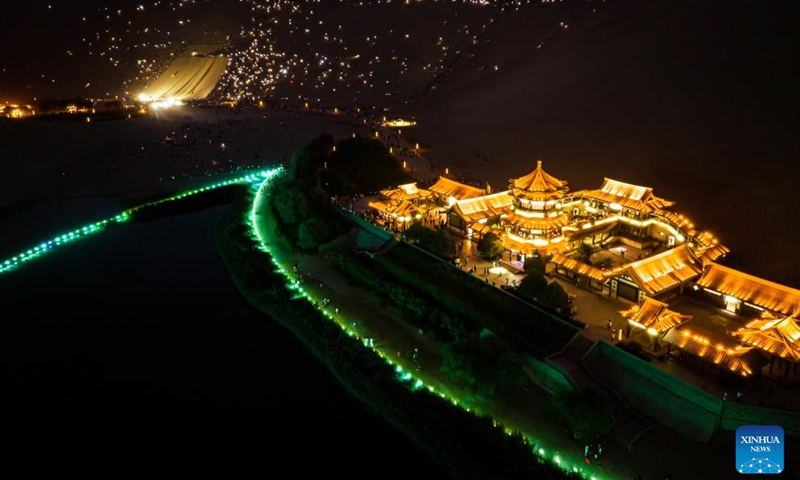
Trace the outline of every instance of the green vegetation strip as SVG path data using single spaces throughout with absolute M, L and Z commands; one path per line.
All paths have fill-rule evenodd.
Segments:
M 580 466 L 567 464 L 558 454 L 550 453 L 534 439 L 512 430 L 490 418 L 477 416 L 458 398 L 425 384 L 422 376 L 409 373 L 380 351 L 369 348 L 369 342 L 347 327 L 353 319 L 346 320 L 322 307 L 323 303 L 299 284 L 269 249 L 256 224 L 272 214 L 264 200 L 271 187 L 271 179 L 267 179 L 252 193 L 252 206 L 244 212 L 244 201 L 236 201 L 233 213 L 221 222 L 217 238 L 218 248 L 238 288 L 251 303 L 297 335 L 353 394 L 409 436 L 449 468 L 457 477 L 472 479 L 519 478 L 556 479 L 572 478 L 597 479 Z

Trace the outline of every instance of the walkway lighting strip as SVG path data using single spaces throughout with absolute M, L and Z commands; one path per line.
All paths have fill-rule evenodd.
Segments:
M 43 255 L 52 251 L 57 247 L 85 238 L 93 234 L 103 231 L 107 226 L 127 222 L 141 209 L 184 198 L 235 184 L 246 184 L 263 181 L 274 169 L 259 171 L 229 180 L 218 182 L 208 186 L 191 190 L 166 198 L 146 203 L 124 211 L 113 217 L 89 224 L 45 241 L 4 261 L 0 260 L 0 274 L 8 272 L 33 259 L 42 257 Z
M 467 404 L 455 396 L 442 391 L 438 391 L 431 385 L 426 385 L 422 375 L 410 373 L 404 370 L 403 366 L 394 361 L 390 355 L 386 355 L 367 339 L 362 337 L 354 330 L 349 327 L 353 322 L 346 320 L 339 313 L 334 317 L 331 308 L 324 309 L 322 299 L 316 297 L 291 276 L 290 270 L 283 266 L 269 249 L 260 231 L 257 227 L 257 214 L 258 206 L 262 205 L 262 198 L 268 191 L 270 186 L 269 181 L 283 171 L 276 169 L 264 175 L 264 181 L 258 186 L 253 185 L 253 201 L 251 210 L 244 220 L 251 228 L 251 237 L 258 242 L 259 249 L 268 255 L 276 268 L 276 272 L 283 274 L 287 281 L 286 287 L 295 292 L 293 299 L 303 298 L 314 305 L 321 314 L 336 323 L 348 335 L 357 339 L 395 368 L 397 380 L 408 385 L 410 389 L 415 391 L 423 388 L 460 408 L 477 415 Z M 526 444 L 534 446 L 532 452 L 539 457 L 557 466 L 565 472 L 576 474 L 586 480 L 600 480 L 584 467 L 569 464 L 557 453 L 548 454 L 544 448 L 536 447 L 542 444 L 532 437 L 510 428 L 493 419 L 493 424 L 504 431 L 509 436 L 520 434 Z

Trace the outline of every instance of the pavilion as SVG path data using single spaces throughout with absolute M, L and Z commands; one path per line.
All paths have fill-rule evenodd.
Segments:
M 528 255 L 537 250 L 543 253 L 550 251 L 555 252 L 563 251 L 563 248 L 547 248 L 551 243 L 558 244 L 563 241 L 562 228 L 570 224 L 571 220 L 569 212 L 565 212 L 562 207 L 562 200 L 568 192 L 568 182 L 556 178 L 544 171 L 542 160 L 538 160 L 536 168 L 525 176 L 509 179 L 509 192 L 514 201 L 506 216 L 501 219 L 501 227 L 504 231 L 503 240 L 504 245 L 513 254 Z
M 471 199 L 483 196 L 489 192 L 476 187 L 460 183 L 442 176 L 428 189 L 433 193 L 438 203 L 443 206 L 452 206 L 458 201 Z
M 652 187 L 645 187 L 626 183 L 611 179 L 605 178 L 601 189 L 577 191 L 574 195 L 582 198 L 589 203 L 591 208 L 598 211 L 609 210 L 630 218 L 642 219 L 645 213 L 652 213 L 674 205 L 674 202 L 663 199 L 654 195 Z
M 559 253 L 556 253 L 551 256 L 550 261 L 555 267 L 555 273 L 572 281 L 581 286 L 584 286 L 604 294 L 609 278 L 606 271 Z
M 668 304 L 645 296 L 642 304 L 634 305 L 626 311 L 620 312 L 623 317 L 627 319 L 629 324 L 633 327 L 644 330 L 651 335 L 662 335 L 668 331 L 692 319 L 692 315 L 684 315 L 668 309 Z
M 663 338 L 664 342 L 668 344 L 668 355 L 674 348 L 699 359 L 707 366 L 709 365 L 715 370 L 723 367 L 728 370 L 741 376 L 746 377 L 752 374 L 752 368 L 740 357 L 751 349 L 749 348 L 730 348 L 720 344 L 713 346 L 709 340 L 686 329 L 673 328 L 666 333 Z
M 418 207 L 424 206 L 432 195 L 432 192 L 428 190 L 418 188 L 416 182 L 412 183 L 401 185 L 394 189 L 381 190 L 380 193 L 384 197 L 390 202 L 399 202 L 408 201 Z
M 702 272 L 702 262 L 697 258 L 687 243 L 656 255 L 625 265 L 607 274 L 611 279 L 611 297 L 624 299 L 637 303 L 641 302 L 645 295 L 657 299 L 667 299 L 672 298 L 682 293 L 684 284 L 700 276 Z
M 770 318 L 753 320 L 744 327 L 728 333 L 746 345 L 759 349 L 767 353 L 770 358 L 770 364 L 764 366 L 762 373 L 770 377 L 793 383 L 800 381 L 800 326 L 794 315 L 783 318 Z
M 795 289 L 772 282 L 711 262 L 706 267 L 705 271 L 696 283 L 697 287 L 702 290 L 703 296 L 718 306 L 732 312 L 751 317 L 761 317 L 765 311 L 775 317 L 785 317 L 795 315 L 800 312 L 800 290 Z
M 466 237 L 481 236 L 490 231 L 490 225 L 497 223 L 503 215 L 507 214 L 513 204 L 514 200 L 507 190 L 479 197 L 456 201 L 448 215 L 448 223 L 450 227 Z
M 380 201 L 370 202 L 369 206 L 378 212 L 384 223 L 394 228 L 398 228 L 405 230 L 411 222 L 422 217 L 423 213 L 419 208 L 407 200 L 396 200 L 392 201 Z

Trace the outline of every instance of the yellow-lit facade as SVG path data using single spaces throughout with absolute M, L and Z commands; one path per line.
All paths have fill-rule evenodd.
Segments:
M 717 264 L 730 251 L 711 233 L 697 229 L 690 219 L 672 209 L 674 202 L 655 196 L 653 189 L 606 178 L 599 189 L 570 192 L 567 182 L 546 173 L 540 160 L 536 168 L 525 176 L 509 179 L 508 190 L 497 192 L 466 185 L 441 176 L 427 191 L 408 185 L 382 192 L 387 200 L 372 207 L 401 223 L 411 222 L 423 212 L 412 209 L 414 200 L 427 199 L 429 208 L 447 208 L 448 226 L 462 236 L 476 240 L 489 233 L 497 234 L 506 249 L 502 263 L 514 262 L 518 268 L 526 257 L 537 253 L 546 257 L 553 272 L 603 295 L 629 301 L 632 307 L 620 313 L 628 322 L 631 331 L 652 340 L 651 347 L 666 346 L 667 353 L 673 349 L 744 377 L 755 374 L 743 356 L 755 347 L 772 359 L 760 373 L 781 380 L 800 381 L 800 324 L 796 319 L 800 312 L 800 290 L 781 285 Z M 686 326 L 692 318 L 669 309 L 668 302 L 687 291 L 710 299 L 720 307 L 733 313 L 757 320 L 721 339 L 713 341 Z M 582 261 L 579 254 L 583 244 L 593 246 L 592 252 L 617 254 L 615 265 L 603 266 Z M 632 250 L 628 256 L 620 244 Z

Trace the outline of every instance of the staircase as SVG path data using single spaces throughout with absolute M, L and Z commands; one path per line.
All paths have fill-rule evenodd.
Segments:
M 590 365 L 586 358 L 592 350 L 588 349 L 581 360 L 581 364 L 584 370 L 592 379 L 596 383 L 602 387 L 607 399 L 607 406 L 615 421 L 610 432 L 612 437 L 629 450 L 630 450 L 635 442 L 645 433 L 655 427 L 653 423 L 641 416 L 635 413 L 617 391 L 604 382 L 594 374 Z M 591 346 L 594 348 L 595 344 Z
M 510 272 L 514 274 L 518 274 L 524 271 L 524 265 L 520 262 L 501 260 L 497 263 L 501 266 Z
M 645 433 L 654 427 L 652 423 L 632 411 L 628 405 L 617 392 L 601 381 L 593 374 L 584 361 L 595 346 L 597 342 L 591 340 L 579 333 L 559 352 L 550 356 L 550 360 L 559 365 L 570 375 L 574 387 L 579 388 L 584 385 L 597 385 L 605 396 L 606 406 L 613 419 L 613 425 L 610 433 L 611 437 L 630 450 L 635 442 Z

